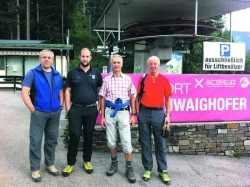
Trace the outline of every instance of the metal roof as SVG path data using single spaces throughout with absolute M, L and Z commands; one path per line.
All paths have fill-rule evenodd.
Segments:
M 69 50 L 69 54 L 71 59 L 74 59 L 74 54 L 73 45 L 59 44 L 40 44 L 22 43 L 0 43 L 0 51 L 7 51 L 5 50 L 12 51 L 40 51 L 44 49 L 48 49 L 52 50 L 55 54 L 60 55 L 62 50 L 63 55 L 64 54 L 66 54 L 67 50 Z
M 227 41 L 221 37 L 221 30 L 224 25 L 215 21 L 213 18 L 217 16 L 221 16 L 226 14 L 248 8 L 250 8 L 250 0 L 110 0 L 102 15 L 98 20 L 95 31 L 96 31 L 102 43 L 103 48 L 100 53 L 106 52 L 106 51 L 117 45 L 122 51 L 126 43 L 139 43 L 142 41 L 151 46 L 147 46 L 147 50 L 155 45 L 159 46 L 162 40 L 164 44 L 160 47 L 170 47 L 182 42 L 189 48 L 189 45 L 195 42 L 197 38 L 202 38 L 202 40 L 198 40 L 198 42 L 216 39 Z M 103 32 L 103 39 L 99 33 L 99 32 Z
M 0 48 L 6 48 L 4 49 L 9 48 L 7 49 L 15 48 L 15 49 L 19 48 L 26 49 L 24 48 L 33 49 L 43 49 L 45 48 L 57 50 L 63 49 L 64 50 L 70 48 L 68 49 L 73 50 L 73 45 L 70 45 L 68 46 L 64 44 L 37 44 L 21 43 L 0 43 Z
M 149 22 L 163 20 L 184 19 L 188 19 L 195 20 L 196 0 L 110 0 L 110 1 L 99 20 L 97 24 L 98 29 L 104 29 L 104 23 L 105 21 L 105 29 L 118 29 L 118 4 L 121 3 L 120 20 L 120 25 L 121 29 L 125 28 L 128 26 L 142 22 L 148 21 Z M 197 15 L 199 20 L 210 18 L 216 16 L 223 15 L 227 13 L 238 11 L 243 9 L 250 8 L 250 0 L 197 0 L 198 4 L 198 10 Z M 104 19 L 104 15 L 106 15 L 106 19 Z
M 34 44 L 39 44 L 47 41 L 45 40 L 8 40 L 0 39 L 0 44 L 3 43 L 19 43 Z

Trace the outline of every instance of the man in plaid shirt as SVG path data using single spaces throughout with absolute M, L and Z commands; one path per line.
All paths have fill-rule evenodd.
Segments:
M 125 174 L 129 181 L 132 183 L 136 182 L 136 178 L 133 172 L 132 163 L 131 165 L 132 158 L 131 129 L 134 125 L 135 121 L 135 96 L 136 90 L 133 84 L 131 77 L 122 73 L 123 60 L 120 55 L 112 55 L 110 62 L 112 67 L 113 73 L 110 75 L 104 78 L 102 86 L 98 95 L 102 96 L 101 101 L 101 114 L 102 112 L 101 124 L 102 128 L 106 128 L 107 145 L 110 149 L 111 155 L 111 163 L 110 167 L 107 172 L 107 176 L 112 176 L 116 172 L 118 168 L 117 154 L 116 150 L 117 134 L 117 128 L 118 128 L 121 141 L 122 145 L 122 149 L 125 154 L 126 162 L 126 167 Z M 130 107 L 132 112 L 131 118 L 130 116 Z

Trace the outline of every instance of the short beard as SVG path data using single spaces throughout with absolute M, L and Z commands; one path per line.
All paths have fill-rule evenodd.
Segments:
M 81 65 L 84 67 L 88 67 L 90 64 L 89 63 L 85 64 L 81 62 Z

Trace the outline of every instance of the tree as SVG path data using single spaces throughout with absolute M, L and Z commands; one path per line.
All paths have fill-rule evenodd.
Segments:
M 5 7 L 5 8 L 0 10 L 0 33 L 2 38 L 5 39 L 9 39 L 7 38 L 14 39 L 16 38 L 16 34 L 15 32 L 16 30 L 17 18 L 16 16 L 18 12 L 18 8 L 16 4 L 16 0 L 11 0 L 7 1 L 1 1 L 0 3 L 0 7 Z
M 201 73 L 202 69 L 202 42 L 199 42 L 192 44 L 192 49 L 190 50 L 190 54 L 185 54 L 183 65 L 183 73 L 185 74 L 189 74 L 194 73 L 192 74 L 197 74 Z
M 70 61 L 70 67 L 76 67 L 79 63 L 79 58 L 78 58 L 81 48 L 86 47 L 92 49 L 98 45 L 102 45 L 100 39 L 93 31 L 97 22 L 110 0 L 62 0 L 56 0 L 52 1 L 48 0 L 37 0 L 35 1 L 30 1 L 30 39 L 33 40 L 37 39 L 41 40 L 45 40 L 49 43 L 66 43 L 66 37 L 69 29 L 70 37 L 70 44 L 74 44 L 74 49 L 75 59 Z M 26 39 L 27 26 L 26 13 L 27 0 L 9 0 L 7 1 L 0 1 L 0 6 L 5 8 L 0 10 L 0 34 L 2 39 Z M 202 73 L 202 42 L 204 38 L 195 38 L 197 39 L 188 42 L 179 40 L 177 46 L 179 50 L 183 49 L 182 46 L 188 44 L 192 47 L 190 54 L 185 54 L 183 65 L 183 73 Z M 109 59 L 104 57 L 97 53 L 93 53 L 92 65 L 102 71 L 103 66 L 107 66 L 109 63 Z M 134 62 L 133 55 L 127 55 L 124 58 L 123 70 L 125 73 L 129 73 L 133 72 L 133 66 Z M 204 21 L 209 21 L 213 20 L 214 27 L 219 28 L 223 28 L 222 16 L 218 16 Z M 250 73 L 250 58 L 247 54 L 246 61 L 246 68 L 245 73 Z M 229 40 L 229 31 L 223 31 L 221 37 Z M 134 45 L 133 43 L 127 44 L 126 49 L 130 48 L 133 49 Z M 20 30 L 20 36 L 19 38 L 18 30 Z M 218 32 L 212 35 L 218 35 Z M 219 40 L 210 40 L 213 41 L 221 41 Z M 18 15 L 20 21 L 18 23 Z M 213 72 L 205 72 L 208 73 L 215 73 Z M 19 7 L 17 5 L 19 1 Z
M 246 61 L 245 65 L 245 69 L 244 73 L 246 74 L 250 74 L 250 56 L 248 53 L 246 56 L 246 60 L 245 63 Z

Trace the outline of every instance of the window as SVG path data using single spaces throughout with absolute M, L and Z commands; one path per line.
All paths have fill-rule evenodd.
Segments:
M 4 56 L 0 56 L 0 70 L 5 70 L 5 67 Z

